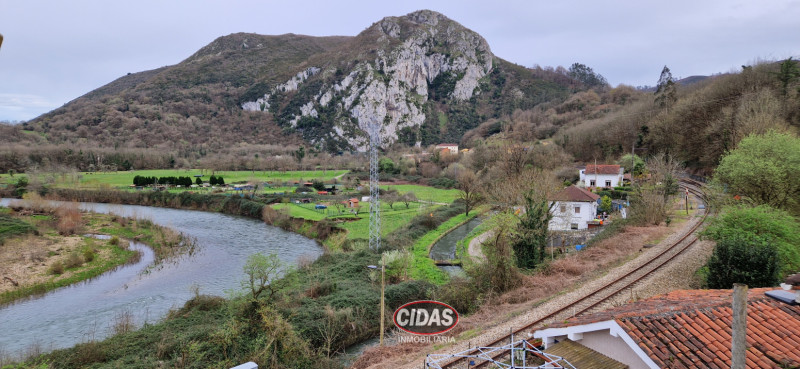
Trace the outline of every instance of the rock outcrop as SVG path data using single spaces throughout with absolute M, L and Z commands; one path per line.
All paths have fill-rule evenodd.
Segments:
M 374 59 L 357 63 L 345 74 L 336 72 L 336 66 L 320 65 L 304 69 L 285 83 L 275 86 L 271 91 L 255 101 L 244 102 L 241 106 L 244 110 L 269 112 L 271 93 L 297 91 L 303 82 L 316 76 L 322 81 L 317 90 L 304 93 L 308 101 L 300 101 L 300 108 L 285 115 L 282 123 L 297 129 L 298 123 L 305 117 L 313 118 L 310 124 L 328 124 L 332 126 L 326 137 L 312 137 L 313 144 L 329 140 L 343 142 L 352 148 L 365 150 L 369 142 L 364 132 L 366 125 L 373 123 L 381 124 L 381 138 L 383 145 L 388 145 L 398 140 L 398 132 L 405 127 L 420 127 L 426 118 L 423 106 L 431 97 L 431 90 L 444 81 L 447 86 L 438 89 L 439 98 L 446 98 L 456 102 L 468 100 L 480 92 L 480 81 L 492 71 L 493 56 L 487 42 L 478 34 L 436 12 L 423 10 L 400 17 L 387 17 L 372 25 L 364 34 L 375 35 L 373 49 Z M 314 122 L 321 117 L 319 112 L 326 109 L 335 112 L 324 118 L 333 122 Z

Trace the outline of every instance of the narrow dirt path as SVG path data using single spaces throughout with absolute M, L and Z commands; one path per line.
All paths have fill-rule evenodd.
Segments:
M 473 258 L 481 260 L 485 260 L 485 256 L 482 251 L 482 244 L 494 234 L 492 231 L 487 231 L 473 238 L 470 242 L 468 246 L 468 255 Z

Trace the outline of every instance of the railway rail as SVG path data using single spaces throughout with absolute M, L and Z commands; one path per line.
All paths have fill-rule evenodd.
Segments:
M 513 330 L 507 335 L 495 340 L 484 347 L 501 346 L 506 343 L 513 337 L 524 337 L 547 322 L 559 321 L 593 312 L 597 310 L 616 296 L 631 289 L 654 272 L 668 264 L 682 254 L 698 241 L 696 233 L 709 213 L 706 205 L 703 210 L 702 221 L 698 222 L 678 240 L 668 247 L 644 261 L 640 265 L 616 279 L 601 286 L 592 292 L 521 327 Z M 502 350 L 491 355 L 491 360 L 459 357 L 436 367 L 455 369 L 455 368 L 479 368 L 486 367 L 495 361 L 500 360 L 508 356 L 509 350 Z M 680 180 L 681 187 L 703 202 L 705 198 L 702 188 L 703 181 L 687 177 Z M 476 348 L 475 355 L 480 352 Z

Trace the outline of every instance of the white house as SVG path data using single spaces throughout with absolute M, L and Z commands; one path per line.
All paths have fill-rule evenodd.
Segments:
M 553 205 L 551 211 L 553 216 L 549 224 L 549 230 L 553 231 L 576 230 L 583 230 L 588 228 L 588 223 L 595 219 L 597 212 L 599 196 L 584 189 L 572 185 L 553 195 L 549 199 Z
M 435 150 L 437 151 L 448 150 L 452 154 L 458 154 L 459 149 L 458 151 L 459 146 L 456 144 L 447 143 L 443 143 L 435 146 Z
M 624 364 L 633 369 L 678 368 L 731 368 L 731 343 L 733 312 L 731 304 L 733 290 L 678 290 L 664 295 L 660 295 L 604 311 L 571 319 L 534 332 L 533 336 L 542 340 L 546 352 L 556 343 L 570 340 Z M 800 340 L 800 306 L 792 302 L 796 294 L 772 288 L 749 289 L 747 297 L 746 358 L 746 368 L 800 367 L 800 355 L 797 344 Z
M 589 188 L 604 187 L 608 188 L 621 186 L 623 182 L 624 168 L 618 165 L 586 165 L 586 168 L 579 171 L 581 186 Z

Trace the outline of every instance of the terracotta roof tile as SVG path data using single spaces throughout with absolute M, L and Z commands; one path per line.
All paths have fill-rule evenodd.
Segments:
M 663 367 L 676 368 L 689 367 L 730 368 L 730 359 L 732 310 L 731 305 L 731 290 L 684 290 L 658 296 L 588 316 L 577 318 L 555 327 L 610 320 L 615 320 L 656 364 Z M 747 349 L 746 360 L 748 368 L 773 368 L 783 366 L 800 367 L 800 306 L 783 303 L 763 295 L 772 288 L 750 289 L 748 294 Z
M 585 172 L 583 172 L 587 175 L 591 174 L 610 175 L 616 175 L 620 173 L 620 165 L 596 165 L 592 164 L 590 165 L 586 165 Z
M 598 195 L 581 188 L 572 185 L 552 195 L 550 198 L 551 201 L 559 201 L 582 202 L 593 202 L 597 201 L 600 197 Z

